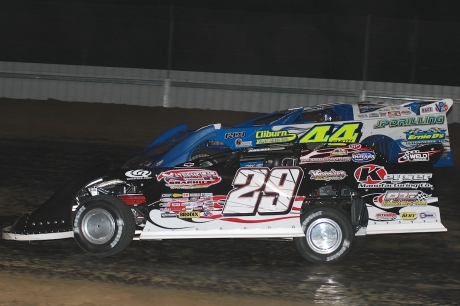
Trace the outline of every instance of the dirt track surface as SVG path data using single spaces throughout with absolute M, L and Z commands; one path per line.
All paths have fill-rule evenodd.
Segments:
M 122 254 L 102 260 L 84 254 L 71 239 L 30 243 L 0 240 L 0 281 L 2 285 L 0 305 L 124 305 L 137 302 L 159 305 L 306 305 L 314 304 L 339 305 L 460 305 L 460 234 L 458 200 L 459 166 L 436 170 L 443 222 L 449 231 L 445 233 L 356 237 L 353 251 L 344 261 L 334 265 L 313 265 L 306 262 L 297 254 L 290 242 L 228 239 L 205 239 L 150 242 L 135 241 Z M 10 224 L 21 212 L 33 210 L 48 198 L 64 183 L 79 173 L 93 166 L 110 161 L 127 159 L 137 153 L 160 132 L 177 124 L 185 122 L 196 127 L 211 123 L 222 122 L 229 125 L 251 118 L 254 114 L 232 112 L 173 109 L 50 101 L 24 101 L 0 99 L 0 228 Z M 458 125 L 450 125 L 451 140 L 456 165 L 460 165 L 460 130 Z

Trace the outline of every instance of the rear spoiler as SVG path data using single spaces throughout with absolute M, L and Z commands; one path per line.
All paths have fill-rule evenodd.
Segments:
M 420 105 L 419 111 L 415 112 L 419 115 L 437 114 L 442 113 L 446 113 L 452 108 L 453 104 L 453 100 L 451 99 L 445 99 L 435 102 L 415 102 Z M 411 107 L 413 103 L 414 102 L 409 102 L 411 103 L 406 103 L 402 105 L 406 107 Z

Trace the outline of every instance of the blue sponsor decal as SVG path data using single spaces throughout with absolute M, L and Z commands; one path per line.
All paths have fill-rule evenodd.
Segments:
M 420 218 L 436 218 L 436 213 L 432 212 L 423 212 L 419 214 Z
M 263 167 L 264 163 L 264 161 L 262 160 L 258 161 L 252 161 L 240 162 L 240 167 Z
M 359 163 L 362 163 L 372 161 L 375 159 L 375 153 L 372 151 L 364 151 L 360 152 L 356 152 L 352 154 L 352 161 Z
M 413 143 L 438 143 L 446 140 L 446 129 L 432 128 L 426 131 L 423 131 L 419 129 L 415 129 L 408 131 L 404 132 L 406 135 L 406 139 L 408 144 Z

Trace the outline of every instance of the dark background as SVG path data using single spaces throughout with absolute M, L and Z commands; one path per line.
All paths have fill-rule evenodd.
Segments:
M 173 70 L 287 76 L 296 77 L 361 80 L 458 86 L 460 78 L 460 1 L 426 1 L 316 0 L 161 0 L 144 1 L 64 0 L 60 1 L 16 0 L 0 0 L 0 61 L 24 62 L 154 69 L 168 69 L 171 19 L 173 20 L 172 49 L 169 67 Z M 368 37 L 367 75 L 365 72 L 366 37 Z

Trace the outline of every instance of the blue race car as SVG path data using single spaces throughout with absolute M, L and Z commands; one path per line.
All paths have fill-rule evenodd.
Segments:
M 211 125 L 198 130 L 188 130 L 184 124 L 168 131 L 155 140 L 145 151 L 157 150 L 163 158 L 159 159 L 153 154 L 149 153 L 145 165 L 154 167 L 177 164 L 180 156 L 180 162 L 190 159 L 207 156 L 220 152 L 252 148 L 257 148 L 277 144 L 326 144 L 334 146 L 340 146 L 350 143 L 361 143 L 371 147 L 391 161 L 396 161 L 408 151 L 412 152 L 430 145 L 439 144 L 443 146 L 443 153 L 435 167 L 452 166 L 453 162 L 450 147 L 447 119 L 446 114 L 453 104 L 451 98 L 432 103 L 411 102 L 401 105 L 389 105 L 382 102 L 359 102 L 352 104 L 329 104 L 278 111 L 265 115 L 229 128 L 222 128 L 220 124 Z M 161 155 L 162 151 L 172 149 L 175 142 L 187 139 L 165 156 Z

